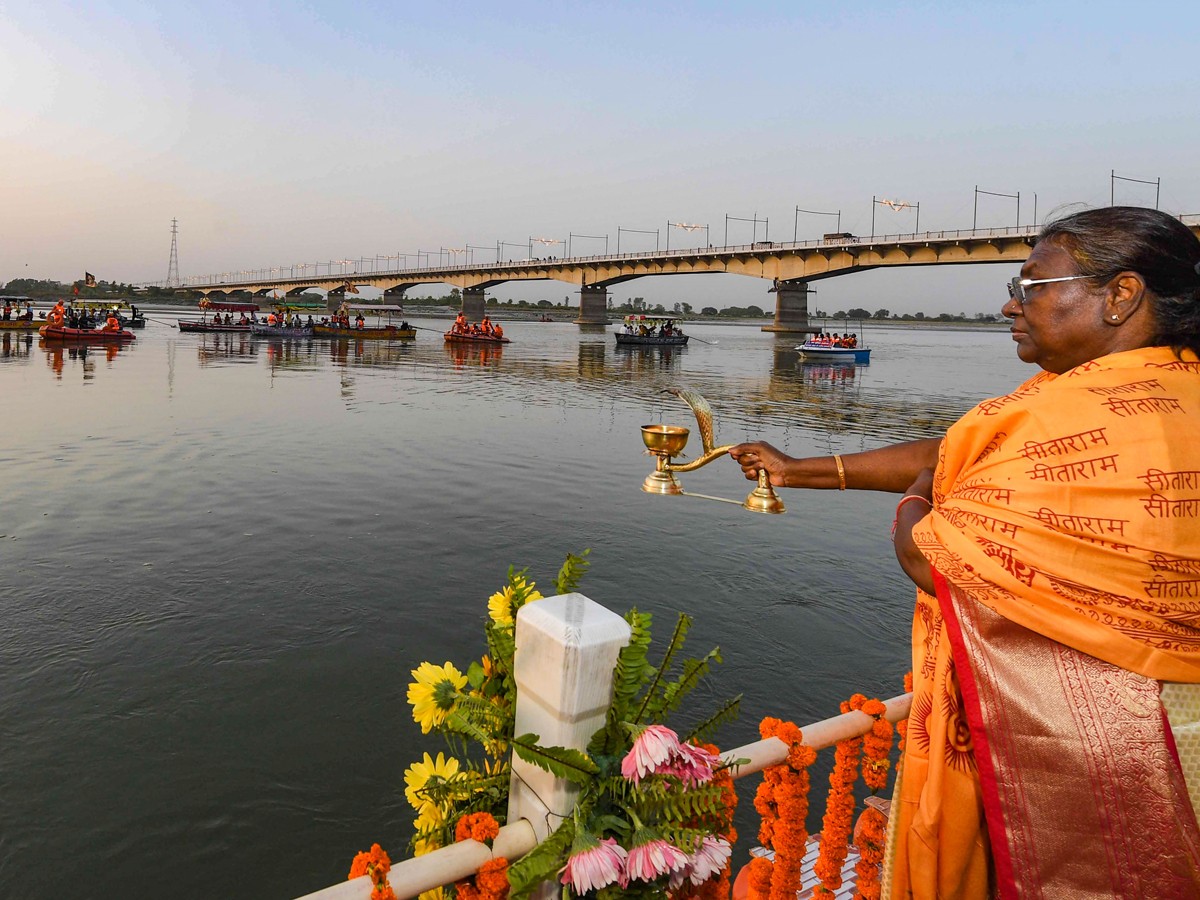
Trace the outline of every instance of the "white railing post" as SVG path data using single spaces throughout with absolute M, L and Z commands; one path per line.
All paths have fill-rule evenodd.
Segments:
M 626 620 L 583 595 L 574 593 L 544 599 L 521 607 L 516 618 L 514 675 L 517 686 L 515 735 L 536 734 L 540 745 L 584 750 L 592 735 L 602 726 L 611 700 L 613 671 L 619 651 L 628 643 L 632 632 Z M 532 826 L 540 843 L 572 812 L 579 789 L 571 783 L 524 761 L 513 755 L 508 822 L 526 819 Z

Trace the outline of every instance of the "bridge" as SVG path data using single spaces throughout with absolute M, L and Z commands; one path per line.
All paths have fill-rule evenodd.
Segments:
M 775 297 L 775 319 L 762 330 L 778 332 L 812 332 L 808 318 L 809 284 L 818 280 L 884 267 L 1008 263 L 1020 263 L 1028 258 L 1039 227 L 1020 227 L 939 231 L 863 237 L 840 233 L 817 240 L 793 242 L 761 241 L 745 245 L 601 255 L 384 269 L 376 267 L 378 260 L 361 260 L 362 265 L 336 262 L 315 265 L 316 274 L 307 274 L 308 266 L 264 269 L 187 279 L 181 287 L 209 296 L 242 293 L 264 297 L 274 292 L 293 297 L 308 290 L 323 290 L 335 299 L 362 285 L 382 289 L 386 298 L 401 303 L 405 292 L 419 284 L 440 283 L 461 289 L 463 310 L 472 321 L 483 318 L 486 289 L 510 282 L 555 280 L 580 288 L 579 324 L 608 324 L 608 288 L 641 277 L 680 274 L 725 273 L 769 280 Z M 1200 236 L 1200 216 L 1180 216 Z

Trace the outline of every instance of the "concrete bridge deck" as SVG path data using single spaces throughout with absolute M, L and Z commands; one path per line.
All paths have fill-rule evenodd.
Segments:
M 761 242 L 745 245 L 555 258 L 514 260 L 458 265 L 362 270 L 336 262 L 314 264 L 315 274 L 307 274 L 308 266 L 281 267 L 189 278 L 180 286 L 206 295 L 242 292 L 262 296 L 275 292 L 293 296 L 314 288 L 338 296 L 354 285 L 382 289 L 387 297 L 399 303 L 406 291 L 420 284 L 441 283 L 460 288 L 467 317 L 477 320 L 483 316 L 486 289 L 514 281 L 557 281 L 578 286 L 581 296 L 579 324 L 608 323 L 607 288 L 636 278 L 677 274 L 727 273 L 769 280 L 775 297 L 775 320 L 763 330 L 786 332 L 808 332 L 808 284 L 814 281 L 882 267 L 1006 263 L 1022 263 L 1028 256 L 1039 228 L 1027 227 L 938 231 L 865 237 L 848 235 L 800 242 Z M 1180 217 L 1200 235 L 1200 216 Z

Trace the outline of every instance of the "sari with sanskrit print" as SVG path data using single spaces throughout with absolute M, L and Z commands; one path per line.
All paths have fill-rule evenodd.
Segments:
M 885 876 L 892 898 L 965 898 L 1200 897 L 1200 834 L 1187 787 L 1200 788 L 1179 762 L 1200 759 L 1178 709 L 1200 698 L 1200 361 L 1188 351 L 1180 361 L 1168 348 L 1145 348 L 1096 359 L 1058 376 L 1041 372 L 1010 395 L 982 402 L 946 432 L 934 478 L 933 511 L 913 529 L 914 540 L 933 566 L 937 597 L 919 592 L 913 630 L 914 692 L 904 759 L 893 808 Z

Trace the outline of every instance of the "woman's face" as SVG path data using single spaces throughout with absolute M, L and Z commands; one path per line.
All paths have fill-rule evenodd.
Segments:
M 1010 331 L 1017 344 L 1017 354 L 1022 361 L 1036 364 L 1047 371 L 1060 374 L 1086 362 L 1112 352 L 1111 342 L 1114 330 L 1105 321 L 1105 290 L 1093 278 L 1032 285 L 1025 288 L 1027 300 L 1023 305 L 1012 298 L 1001 309 L 1002 314 L 1013 320 Z M 1051 239 L 1037 244 L 1021 270 L 1021 277 L 1035 280 L 1066 277 L 1080 274 L 1077 264 L 1068 252 Z

